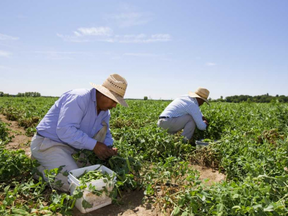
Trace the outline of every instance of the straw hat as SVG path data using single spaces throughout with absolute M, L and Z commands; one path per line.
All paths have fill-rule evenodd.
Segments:
M 103 94 L 111 99 L 125 107 L 129 107 L 128 106 L 124 99 L 125 92 L 128 84 L 126 80 L 124 78 L 117 74 L 112 74 L 106 79 L 102 85 L 95 85 L 94 83 L 90 83 L 90 85 Z
M 207 99 L 208 99 L 209 93 L 210 93 L 208 89 L 202 88 L 201 87 L 199 88 L 194 92 L 190 92 L 188 93 L 190 97 L 197 98 L 199 98 L 203 100 L 208 104 L 210 105 Z

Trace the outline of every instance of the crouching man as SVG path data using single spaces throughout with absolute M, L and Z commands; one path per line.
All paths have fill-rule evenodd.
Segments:
M 31 149 L 32 157 L 38 160 L 41 165 L 38 169 L 45 176 L 44 172 L 45 168 L 49 170 L 63 166 L 62 172 L 56 176 L 56 181 L 60 180 L 63 184 L 61 188 L 55 188 L 64 191 L 69 191 L 69 185 L 67 181 L 67 175 L 63 174 L 73 169 L 77 169 L 78 167 L 72 156 L 77 150 L 84 149 L 93 151 L 97 157 L 103 160 L 117 154 L 117 148 L 112 148 L 113 142 L 109 127 L 110 113 L 110 109 L 115 108 L 118 103 L 126 107 L 128 106 L 124 99 L 124 95 L 127 87 L 127 82 L 124 78 L 117 74 L 112 74 L 106 79 L 102 85 L 91 84 L 93 88 L 89 90 L 83 89 L 77 89 L 66 92 L 56 101 L 41 121 L 36 128 L 37 132 L 34 136 L 31 143 Z M 45 181 L 48 178 L 44 177 Z
M 199 130 L 205 130 L 209 124 L 206 118 L 202 114 L 199 107 L 205 102 L 209 104 L 207 100 L 209 95 L 209 91 L 204 88 L 198 88 L 196 92 L 191 92 L 190 91 L 188 95 L 184 95 L 172 101 L 165 109 L 160 115 L 158 120 L 157 125 L 172 134 L 177 132 L 183 129 L 182 135 L 187 142 L 192 138 L 196 125 Z

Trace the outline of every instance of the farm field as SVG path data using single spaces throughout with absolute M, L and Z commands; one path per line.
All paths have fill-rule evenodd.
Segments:
M 203 105 L 201 109 L 204 116 L 209 120 L 210 125 L 207 131 L 195 131 L 194 140 L 202 139 L 219 140 L 208 147 L 198 148 L 190 144 L 183 143 L 180 134 L 171 135 L 156 126 L 158 116 L 169 103 L 169 101 L 127 100 L 129 108 L 119 106 L 111 111 L 111 118 L 110 125 L 115 145 L 119 150 L 119 155 L 106 161 L 100 161 L 90 152 L 82 151 L 92 164 L 102 163 L 117 173 L 117 183 L 113 194 L 114 206 L 127 206 L 126 195 L 144 192 L 143 199 L 144 206 L 149 206 L 151 215 L 228 215 L 288 215 L 288 104 L 280 103 L 261 104 L 257 103 L 211 103 L 211 106 Z M 37 124 L 55 102 L 56 98 L 21 98 L 1 97 L 0 102 L 0 114 L 5 120 L 0 121 L 0 215 L 82 215 L 73 208 L 78 194 L 73 196 L 53 190 L 48 183 L 32 179 L 34 169 L 38 162 L 30 160 L 29 153 L 30 140 L 25 139 L 17 150 L 11 140 L 21 132 L 15 133 L 11 128 L 12 122 L 22 129 L 22 138 L 33 136 Z M 202 178 L 200 173 L 194 166 L 211 169 L 226 177 L 218 181 L 209 181 Z M 57 170 L 48 173 L 52 182 Z M 104 208 L 96 211 L 105 216 Z M 117 214 L 109 211 L 109 215 L 116 215 L 122 211 L 117 210 Z M 85 215 L 93 215 L 92 212 Z

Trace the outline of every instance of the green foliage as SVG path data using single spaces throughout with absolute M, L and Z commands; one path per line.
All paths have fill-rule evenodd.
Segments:
M 57 99 L 58 98 L 5 98 L 1 98 L 0 105 L 0 113 L 1 113 L 6 116 L 7 120 L 17 121 L 19 125 L 20 126 L 25 128 L 26 129 L 26 133 L 28 136 L 32 136 L 36 132 L 35 128 L 37 125 L 47 112 Z
M 103 161 L 98 158 L 94 156 L 96 155 L 91 151 L 83 150 L 79 152 L 77 153 L 79 154 L 74 155 L 74 159 L 81 162 L 85 166 L 88 162 L 93 165 L 94 164 L 101 164 L 109 168 L 115 172 L 116 173 L 117 181 L 115 185 L 115 191 L 113 191 L 113 198 L 116 198 L 117 194 L 117 190 L 120 194 L 120 190 L 126 190 L 135 189 L 139 187 L 140 172 L 141 166 L 140 161 L 132 157 L 126 156 L 120 156 L 121 154 L 120 152 L 117 156 L 113 156 L 107 160 Z M 82 154 L 86 155 L 83 157 L 78 157 Z
M 6 124 L 0 121 L 0 148 L 1 146 L 1 145 L 8 144 L 6 143 L 10 142 L 12 137 L 9 136 L 8 129 L 6 126 Z
M 279 102 L 257 104 L 251 99 L 249 103 L 211 103 L 210 107 L 205 105 L 201 106 L 202 112 L 210 124 L 209 128 L 205 131 L 196 130 L 193 139 L 200 139 L 219 140 L 206 147 L 197 149 L 190 144 L 184 143 L 180 134 L 171 135 L 156 126 L 159 115 L 170 101 L 154 101 L 128 100 L 129 108 L 118 106 L 111 111 L 111 119 L 110 124 L 115 146 L 119 149 L 119 155 L 104 161 L 98 160 L 92 151 L 84 151 L 86 158 L 92 164 L 103 164 L 117 173 L 117 181 L 115 187 L 119 194 L 124 190 L 129 190 L 141 188 L 145 190 L 145 200 L 159 206 L 166 214 L 177 215 L 277 215 L 288 215 L 288 190 L 288 105 Z M 0 215 L 23 214 L 44 211 L 49 215 L 59 211 L 66 215 L 70 212 L 76 197 L 82 197 L 81 192 L 76 193 L 72 196 L 65 194 L 60 195 L 47 187 L 44 182 L 37 182 L 30 180 L 29 169 L 34 166 L 23 156 L 23 152 L 11 152 L 1 148 L 2 165 L 1 173 L 9 179 L 17 179 L 18 185 L 14 181 L 2 182 L 0 196 L 2 204 L 0 210 Z M 46 113 L 56 99 L 30 98 L 0 98 L 0 112 L 12 120 L 17 120 L 19 124 L 30 129 L 31 134 L 35 131 L 35 127 L 39 121 Z M 199 179 L 199 173 L 195 171 L 191 165 L 192 162 L 213 167 L 226 174 L 226 181 L 217 184 L 209 185 Z M 33 205 L 28 202 L 23 205 L 17 204 L 19 197 L 32 197 Z M 50 195 L 48 201 L 44 198 L 46 190 L 50 190 Z M 6 138 L 5 131 L 0 123 L 0 129 Z M 47 202 L 46 206 L 41 206 L 38 202 Z M 7 165 L 6 160 L 11 160 L 12 165 Z M 55 171 L 51 178 L 58 173 Z M 118 193 L 113 193 L 114 198 Z M 12 156 L 17 159 L 12 160 Z
M 86 172 L 86 171 L 80 176 L 77 177 L 80 181 L 81 184 L 84 184 L 91 181 L 101 179 L 107 177 L 109 177 L 109 174 L 105 173 L 104 174 L 100 171 L 96 169 L 96 170 Z
M 9 150 L 3 149 L 3 147 L 0 147 L 0 182 L 9 182 L 13 180 L 14 178 L 18 179 L 22 179 L 25 175 L 29 175 L 30 172 L 34 166 L 35 166 L 36 162 L 32 162 L 31 159 L 26 156 L 24 150 L 11 151 Z
M 252 96 L 246 95 L 241 95 L 229 96 L 225 98 L 225 100 L 224 101 L 222 95 L 221 98 L 216 100 L 217 101 L 221 102 L 223 101 L 236 103 L 243 102 L 247 102 L 264 103 L 276 103 L 277 101 L 280 102 L 287 103 L 288 101 L 288 97 L 284 95 L 280 95 L 272 96 L 268 94 L 263 95 Z
M 1 203 L 0 208 L 0 215 L 54 215 L 58 213 L 65 215 L 71 214 L 77 197 L 75 196 L 71 196 L 65 193 L 59 194 L 52 188 L 46 187 L 52 184 L 55 179 L 56 175 L 60 172 L 61 168 L 54 169 L 46 172 L 49 180 L 48 183 L 43 181 L 41 177 L 40 177 L 38 182 L 32 178 L 33 172 L 30 171 L 38 165 L 35 161 L 33 161 L 25 155 L 23 150 L 11 151 L 1 149 L 0 156 L 0 163 L 1 167 L 0 174 L 1 177 L 0 182 L 0 199 Z M 47 203 L 44 206 L 43 203 Z
M 93 205 L 88 202 L 84 199 L 83 198 L 82 205 L 84 209 L 85 209 L 93 207 Z

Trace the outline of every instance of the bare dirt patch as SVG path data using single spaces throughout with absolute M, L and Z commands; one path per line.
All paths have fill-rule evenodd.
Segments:
M 226 177 L 225 175 L 216 170 L 211 168 L 205 167 L 198 165 L 191 165 L 195 170 L 199 171 L 200 175 L 200 180 L 201 180 L 207 185 L 212 185 L 213 183 L 217 183 L 223 181 L 225 181 Z M 206 180 L 207 178 L 207 181 L 203 181 Z
M 142 202 L 144 196 L 144 192 L 142 191 L 134 191 L 130 192 L 127 192 L 123 194 L 123 196 L 122 200 L 123 204 L 121 205 L 112 204 L 88 213 L 83 214 L 75 208 L 73 212 L 73 216 L 83 216 L 81 215 L 90 216 L 96 215 L 99 216 L 151 216 L 161 216 L 160 210 L 155 208 L 150 205 L 143 205 Z
M 5 123 L 6 123 L 8 128 L 9 128 L 9 135 L 13 137 L 12 139 L 13 140 L 4 146 L 6 147 L 4 148 L 13 150 L 22 149 L 24 150 L 26 155 L 30 157 L 31 155 L 30 147 L 30 143 L 32 138 L 25 135 L 25 130 L 21 127 L 20 127 L 16 121 L 11 121 L 7 120 L 5 116 L 1 114 L 0 115 L 0 120 Z

